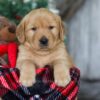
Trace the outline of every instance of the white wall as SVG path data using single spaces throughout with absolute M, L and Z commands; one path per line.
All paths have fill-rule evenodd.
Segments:
M 81 77 L 83 78 L 96 79 L 100 79 L 100 0 L 86 0 L 85 4 L 84 5 L 74 16 L 68 23 L 69 27 L 69 50 L 71 54 L 72 58 L 73 58 L 76 65 L 77 66 L 81 69 Z

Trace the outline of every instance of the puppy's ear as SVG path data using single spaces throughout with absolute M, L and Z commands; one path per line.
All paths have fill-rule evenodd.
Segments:
M 59 25 L 59 36 L 60 40 L 62 40 L 63 42 L 64 38 L 64 26 L 60 16 L 56 15 L 57 21 Z
M 61 18 L 60 17 L 59 27 L 60 25 L 59 30 L 60 28 L 59 36 L 61 40 L 64 40 L 64 26 L 62 20 L 61 22 Z
M 21 22 L 17 27 L 16 31 L 16 35 L 20 43 L 24 43 L 25 41 L 25 23 L 23 19 Z
M 18 26 L 17 27 L 16 31 L 16 35 L 20 43 L 24 43 L 25 41 L 25 34 L 26 24 L 29 17 L 29 14 L 27 14 L 22 20 Z

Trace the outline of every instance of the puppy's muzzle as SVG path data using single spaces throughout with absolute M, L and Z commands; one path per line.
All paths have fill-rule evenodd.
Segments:
M 40 42 L 40 46 L 44 47 L 48 46 L 48 39 L 44 36 L 39 40 Z

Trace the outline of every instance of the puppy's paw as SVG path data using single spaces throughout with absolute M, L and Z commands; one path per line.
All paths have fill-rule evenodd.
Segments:
M 62 74 L 63 75 L 58 74 L 60 75 L 56 75 L 55 78 L 55 82 L 58 86 L 62 86 L 65 87 L 68 83 L 69 85 L 70 79 L 71 81 L 70 75 Z
M 32 86 L 35 82 L 35 75 L 24 75 L 26 74 L 20 76 L 20 80 L 19 80 L 22 85 L 27 86 Z
M 20 79 L 21 84 L 28 87 L 33 85 L 35 82 L 35 78 L 34 80 L 32 79 L 22 79 L 24 78 Z
M 18 65 L 22 67 L 18 67 L 20 71 L 20 77 L 19 82 L 23 85 L 28 86 L 32 86 L 35 82 L 35 78 L 36 74 L 35 71 L 35 67 L 33 63 L 27 60 L 23 62 L 22 65 Z M 27 67 L 28 65 L 29 67 L 30 68 Z

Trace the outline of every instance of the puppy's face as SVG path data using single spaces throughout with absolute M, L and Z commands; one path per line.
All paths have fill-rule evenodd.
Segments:
M 19 25 L 17 29 L 17 36 L 20 42 L 23 43 L 27 42 L 34 50 L 49 50 L 54 48 L 59 42 L 63 40 L 64 36 L 63 35 L 63 27 L 60 17 L 43 8 L 35 10 L 31 11 L 28 15 L 26 15 Z

